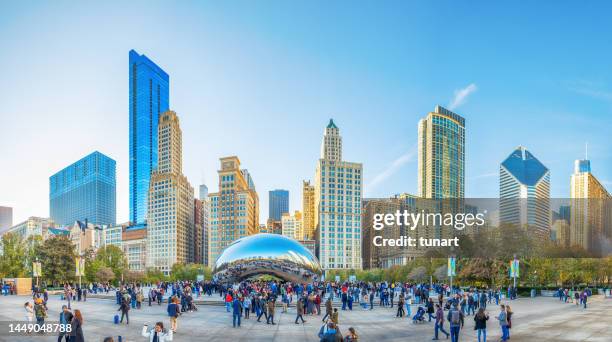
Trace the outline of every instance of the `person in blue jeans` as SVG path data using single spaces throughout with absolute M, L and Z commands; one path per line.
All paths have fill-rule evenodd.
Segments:
M 449 333 L 444 329 L 444 313 L 440 305 L 436 303 L 436 310 L 437 308 L 436 315 L 435 324 L 434 333 L 435 331 L 434 338 L 431 340 L 438 340 L 438 332 L 440 331 L 445 334 L 447 339 L 449 337 Z
M 449 310 L 447 318 L 450 324 L 450 328 L 451 342 L 458 342 L 459 338 L 460 329 L 464 326 L 464 316 L 463 312 L 459 310 L 457 302 L 454 302 L 452 308 Z
M 503 341 L 507 341 L 509 336 L 509 331 L 508 326 L 507 315 L 505 307 L 506 306 L 502 304 L 500 307 L 500 312 L 497 318 L 499 322 L 502 331 L 502 335 L 501 340 Z
M 237 296 L 233 300 L 232 304 L 233 316 L 233 327 L 236 328 L 236 326 L 240 327 L 241 321 L 241 317 L 243 305 L 241 301 L 239 300 Z
M 478 342 L 481 342 L 481 335 L 483 338 L 482 342 L 486 342 L 486 329 L 487 329 L 486 325 L 489 318 L 488 314 L 485 313 L 484 308 L 480 307 L 478 311 L 474 317 L 475 325 L 475 330 L 477 330 Z

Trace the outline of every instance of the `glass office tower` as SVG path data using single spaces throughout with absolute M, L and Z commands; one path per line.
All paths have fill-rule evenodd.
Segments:
M 167 73 L 144 55 L 140 55 L 132 49 L 129 53 L 129 122 L 130 137 L 129 141 L 130 171 L 129 192 L 130 220 L 134 224 L 145 223 L 147 208 L 147 198 L 151 174 L 157 167 L 158 159 L 157 155 L 158 143 L 157 131 L 159 116 L 169 109 L 169 77 Z
M 281 221 L 282 215 L 284 213 L 289 213 L 289 193 L 287 190 L 277 189 L 269 192 L 269 218 L 275 221 Z
M 63 225 L 72 224 L 76 221 L 86 221 L 100 225 L 114 225 L 116 220 L 116 162 L 112 159 L 97 151 L 96 151 L 58 172 L 50 177 L 50 217 L 56 224 Z

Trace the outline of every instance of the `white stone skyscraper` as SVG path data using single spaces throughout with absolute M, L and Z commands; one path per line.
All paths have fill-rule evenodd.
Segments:
M 362 269 L 361 248 L 361 214 L 362 192 L 362 164 L 342 161 L 342 139 L 338 128 L 331 119 L 324 131 L 321 149 L 321 156 L 317 163 L 315 179 L 315 235 L 319 260 L 324 269 Z
M 551 222 L 550 199 L 550 172 L 540 161 L 523 146 L 518 146 L 500 165 L 500 223 L 508 223 L 530 228 L 536 234 L 543 238 L 549 238 Z
M 154 267 L 168 275 L 175 263 L 183 264 L 193 262 L 195 257 L 194 204 L 194 190 L 182 172 L 182 132 L 179 125 L 179 120 L 175 112 L 168 111 L 160 115 L 158 129 L 158 169 L 152 173 L 149 187 L 148 206 L 147 256 L 146 267 Z

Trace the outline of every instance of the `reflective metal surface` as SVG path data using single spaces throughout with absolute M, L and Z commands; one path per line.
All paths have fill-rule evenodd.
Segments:
M 236 240 L 223 251 L 217 259 L 213 268 L 213 276 L 217 281 L 232 283 L 241 281 L 257 275 L 267 274 L 275 276 L 288 281 L 303 283 L 319 279 L 321 275 L 321 267 L 317 258 L 305 247 L 297 241 L 281 235 L 261 233 Z

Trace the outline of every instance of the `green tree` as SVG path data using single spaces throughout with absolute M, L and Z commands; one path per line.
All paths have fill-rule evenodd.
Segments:
M 111 268 L 115 275 L 114 279 L 122 279 L 122 275 L 127 269 L 127 262 L 125 256 L 123 252 L 119 247 L 112 245 L 107 245 L 97 250 L 95 256 L 95 260 L 99 263 L 96 265 L 102 265 Z
M 28 266 L 26 265 L 27 259 L 27 251 L 26 246 L 18 235 L 11 233 L 7 233 L 2 236 L 1 244 L 3 253 L 0 257 L 0 275 L 3 277 L 24 277 L 28 275 Z
M 61 284 L 62 282 L 75 280 L 75 253 L 73 244 L 68 237 L 61 235 L 63 236 L 54 236 L 44 241 L 37 249 L 36 256 L 41 263 L 43 280 L 44 278 L 49 282 L 55 284 Z

